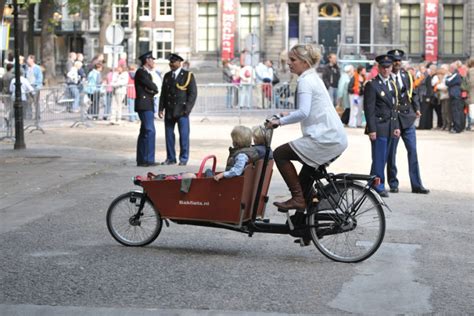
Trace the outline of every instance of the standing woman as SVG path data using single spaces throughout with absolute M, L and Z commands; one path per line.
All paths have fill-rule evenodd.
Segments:
M 302 133 L 302 137 L 280 146 L 274 152 L 274 159 L 278 169 L 289 188 L 292 198 L 285 202 L 275 202 L 274 205 L 283 210 L 306 208 L 305 196 L 311 191 L 311 172 L 316 168 L 338 157 L 347 148 L 347 137 L 341 121 L 334 107 L 329 94 L 322 80 L 316 72 L 314 67 L 319 61 L 321 56 L 319 51 L 309 44 L 295 46 L 289 51 L 288 62 L 290 71 L 298 76 L 296 94 L 297 110 L 290 113 L 281 113 L 281 119 L 272 119 L 267 126 L 281 126 L 300 122 Z M 292 160 L 300 161 L 303 166 L 298 176 Z

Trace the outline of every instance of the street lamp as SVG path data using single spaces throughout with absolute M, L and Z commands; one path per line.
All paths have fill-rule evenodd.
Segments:
M 14 51 L 15 69 L 14 67 L 15 75 L 15 93 L 14 104 L 15 126 L 15 139 L 14 150 L 27 148 L 24 141 L 23 114 L 23 108 L 21 100 L 21 84 L 20 77 L 19 44 L 20 37 L 19 37 L 18 14 L 18 5 L 17 0 L 13 0 L 13 4 L 14 42 Z

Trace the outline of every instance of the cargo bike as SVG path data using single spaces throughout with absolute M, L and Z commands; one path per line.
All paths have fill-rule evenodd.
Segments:
M 268 194 L 273 168 L 273 160 L 269 159 L 270 146 L 273 130 L 262 127 L 266 140 L 266 152 L 264 158 L 246 167 L 242 176 L 215 181 L 212 176 L 206 178 L 204 168 L 208 162 L 212 162 L 212 174 L 216 173 L 216 156 L 205 157 L 194 179 L 180 179 L 174 176 L 158 180 L 155 174 L 150 173 L 145 177 L 137 176 L 132 180 L 142 190 L 134 190 L 118 196 L 109 206 L 106 218 L 108 230 L 116 241 L 127 246 L 144 246 L 150 244 L 159 236 L 164 222 L 169 228 L 169 221 L 177 224 L 192 225 L 226 229 L 246 234 L 250 237 L 257 233 L 285 234 L 297 238 L 302 245 L 312 242 L 323 255 L 335 261 L 351 263 L 363 261 L 375 253 L 381 244 L 385 234 L 385 221 L 384 208 L 389 208 L 373 188 L 380 180 L 374 176 L 347 173 L 335 174 L 326 171 L 328 164 L 322 165 L 312 172 L 313 189 L 306 198 L 308 207 L 304 210 L 299 210 L 292 215 L 286 210 L 286 223 L 274 223 L 265 218 L 265 210 L 269 199 Z

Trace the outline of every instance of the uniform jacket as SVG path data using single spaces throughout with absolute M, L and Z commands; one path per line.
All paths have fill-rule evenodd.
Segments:
M 401 77 L 403 85 L 398 92 L 398 103 L 396 107 L 398 115 L 400 127 L 401 129 L 405 129 L 411 127 L 414 123 L 416 119 L 416 111 L 419 111 L 420 108 L 419 103 L 419 99 L 417 94 L 413 88 L 413 80 L 411 80 L 407 72 L 403 70 L 400 70 L 399 74 Z
M 135 88 L 136 92 L 135 107 L 135 112 L 146 111 L 153 111 L 154 107 L 154 95 L 158 93 L 158 87 L 153 83 L 151 74 L 147 70 L 141 67 L 136 71 L 135 78 Z
M 181 117 L 189 115 L 195 103 L 197 96 L 197 88 L 195 79 L 193 74 L 186 70 L 182 69 L 174 80 L 173 80 L 171 71 L 165 74 L 163 81 L 159 107 L 159 111 L 165 111 L 165 119 L 177 119 Z
M 399 128 L 398 115 L 396 111 L 395 102 L 396 100 L 394 83 L 391 79 L 392 91 L 385 85 L 380 76 L 378 76 L 366 83 L 364 91 L 364 109 L 367 123 L 366 128 L 366 134 L 376 132 L 378 137 L 391 137 L 394 130 Z

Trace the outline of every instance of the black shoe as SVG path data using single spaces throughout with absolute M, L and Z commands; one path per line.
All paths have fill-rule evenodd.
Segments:
M 377 193 L 382 197 L 389 197 L 389 195 L 387 191 L 385 190 L 381 191 Z
M 390 188 L 390 192 L 393 193 L 399 193 L 399 189 L 397 188 Z
M 296 243 L 300 244 L 301 247 L 303 247 L 311 245 L 311 239 L 301 238 L 297 238 L 299 239 L 294 240 L 294 243 Z
M 165 160 L 165 161 L 160 164 L 162 165 L 172 165 L 176 164 L 176 161 Z
M 427 189 L 423 187 L 418 188 L 412 189 L 412 193 L 423 194 L 429 194 L 430 190 Z
M 179 164 L 177 165 L 182 166 L 186 166 L 187 164 L 187 162 L 179 162 Z
M 155 162 L 153 163 L 137 163 L 137 166 L 140 167 L 146 167 L 157 166 L 161 164 Z

